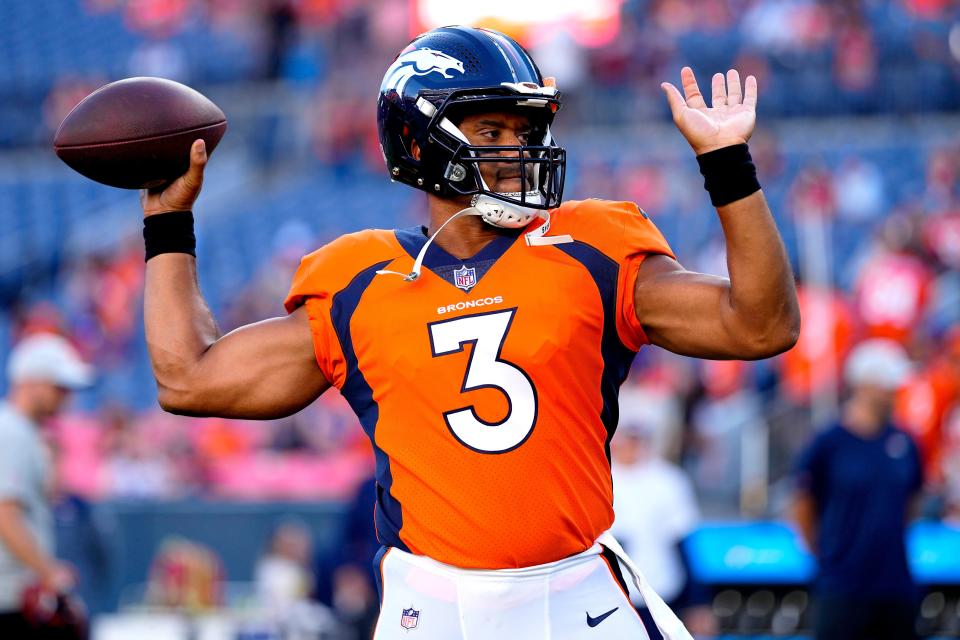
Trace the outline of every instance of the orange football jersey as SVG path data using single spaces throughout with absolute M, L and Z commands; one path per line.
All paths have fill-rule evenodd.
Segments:
M 470 259 L 458 260 L 432 243 L 425 255 L 423 274 L 413 282 L 378 270 L 407 273 L 427 239 L 422 226 L 404 230 L 368 230 L 344 236 L 303 258 L 285 305 L 289 312 L 306 304 L 319 367 L 350 403 L 373 444 L 376 455 L 377 500 L 374 515 L 380 542 L 459 567 L 492 569 L 522 567 L 555 561 L 587 549 L 613 522 L 609 443 L 618 420 L 617 394 L 636 352 L 647 340 L 634 312 L 633 289 L 640 262 L 650 253 L 673 255 L 667 243 L 646 215 L 631 203 L 590 200 L 568 202 L 552 212 L 550 235 L 570 234 L 574 242 L 545 246 L 528 246 L 522 234 L 501 234 Z

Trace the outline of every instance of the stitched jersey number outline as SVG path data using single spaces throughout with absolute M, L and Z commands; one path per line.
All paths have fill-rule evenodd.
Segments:
M 470 315 L 428 324 L 432 355 L 436 357 L 462 352 L 466 344 L 473 345 L 461 388 L 461 393 L 484 388 L 494 388 L 505 394 L 508 404 L 507 416 L 501 421 L 494 423 L 484 421 L 477 415 L 473 404 L 443 414 L 449 430 L 461 444 L 480 453 L 504 453 L 519 447 L 532 433 L 537 417 L 537 393 L 531 379 L 522 369 L 500 357 L 504 342 L 517 308 L 507 310 Z

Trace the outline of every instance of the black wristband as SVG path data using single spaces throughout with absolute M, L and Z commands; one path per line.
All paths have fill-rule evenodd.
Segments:
M 704 186 L 710 195 L 712 206 L 721 207 L 753 194 L 761 188 L 756 175 L 756 170 L 746 143 L 722 148 L 697 156 L 701 174 L 704 176 Z
M 162 253 L 184 253 L 195 256 L 196 242 L 194 231 L 194 219 L 191 211 L 177 211 L 147 216 L 144 220 L 145 262 Z

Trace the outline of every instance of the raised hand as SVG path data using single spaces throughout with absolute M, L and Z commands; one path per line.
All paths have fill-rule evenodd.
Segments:
M 747 142 L 755 129 L 757 96 L 757 82 L 754 76 L 747 76 L 742 92 L 739 72 L 733 69 L 729 70 L 725 77 L 720 72 L 714 75 L 712 81 L 712 105 L 708 107 L 690 67 L 684 67 L 681 71 L 681 79 L 684 95 L 672 84 L 665 82 L 661 84 L 667 98 L 675 124 L 698 155 L 724 147 Z

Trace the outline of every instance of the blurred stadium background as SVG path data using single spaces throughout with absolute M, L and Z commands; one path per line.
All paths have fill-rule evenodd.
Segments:
M 555 128 L 570 157 L 567 197 L 633 199 L 652 215 L 688 268 L 723 274 L 723 238 L 688 147 L 674 129 L 658 86 L 689 63 L 705 85 L 711 73 L 733 67 L 760 78 L 759 130 L 750 146 L 801 284 L 803 331 L 799 344 L 787 355 L 757 363 L 691 361 L 652 348 L 641 352 L 626 387 L 625 414 L 656 424 L 663 451 L 690 474 L 704 518 L 691 543 L 691 569 L 708 588 L 723 637 L 803 637 L 810 624 L 806 588 L 814 566 L 787 522 L 792 462 L 806 441 L 835 417 L 842 392 L 838 373 L 851 346 L 867 336 L 891 337 L 907 347 L 916 371 L 897 399 L 898 421 L 918 438 L 928 475 L 921 520 L 910 529 L 910 562 L 925 591 L 920 627 L 944 637 L 960 636 L 960 118 L 960 10 L 954 0 L 619 0 L 458 3 L 422 0 L 0 0 L 0 359 L 25 334 L 52 329 L 70 337 L 99 370 L 97 386 L 80 394 L 50 436 L 57 455 L 59 554 L 77 565 L 98 638 L 185 638 L 272 638 L 263 568 L 269 545 L 312 571 L 310 592 L 325 608 L 302 612 L 306 621 L 355 620 L 364 616 L 371 453 L 348 407 L 332 392 L 292 419 L 268 423 L 178 418 L 159 411 L 143 337 L 141 310 L 143 263 L 137 194 L 93 184 L 66 168 L 49 149 L 57 124 L 82 97 L 108 81 L 132 75 L 163 76 L 189 84 L 211 97 L 228 114 L 229 132 L 214 155 L 197 211 L 201 288 L 225 330 L 278 314 L 298 257 L 342 233 L 368 227 L 408 226 L 422 220 L 421 195 L 387 180 L 376 141 L 374 98 L 382 73 L 413 33 L 442 24 L 471 21 L 509 32 L 526 44 L 546 75 L 555 75 L 568 100 Z

